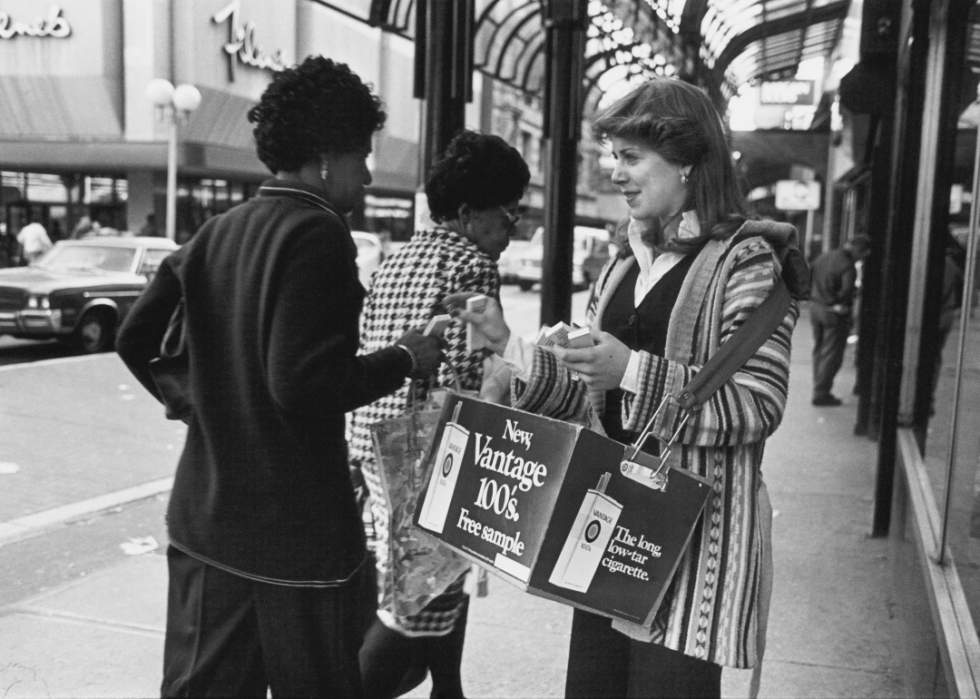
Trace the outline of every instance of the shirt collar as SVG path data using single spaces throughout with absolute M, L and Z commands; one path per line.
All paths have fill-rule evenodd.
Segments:
M 657 254 L 641 239 L 647 228 L 647 224 L 633 218 L 629 224 L 628 235 L 629 245 L 640 267 L 641 276 L 646 277 L 649 273 Z M 695 210 L 683 211 L 678 228 L 677 237 L 681 239 L 695 238 L 701 235 L 701 227 Z
M 258 191 L 258 195 L 263 197 L 278 196 L 284 196 L 304 201 L 335 215 L 347 225 L 346 219 L 340 211 L 324 197 L 321 191 L 305 183 L 285 180 L 275 178 L 264 181 Z

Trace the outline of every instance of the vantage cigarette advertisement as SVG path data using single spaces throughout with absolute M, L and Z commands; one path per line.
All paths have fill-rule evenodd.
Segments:
M 428 483 L 417 508 L 416 525 L 475 562 L 529 592 L 610 616 L 649 625 L 701 514 L 710 489 L 700 478 L 672 471 L 665 489 L 653 489 L 650 477 L 657 460 L 644 455 L 624 462 L 625 446 L 578 426 L 459 396 L 447 398 L 429 457 Z

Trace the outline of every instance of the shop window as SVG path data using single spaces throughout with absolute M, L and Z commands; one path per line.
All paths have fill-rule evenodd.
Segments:
M 980 176 L 980 163 L 975 162 L 975 146 L 980 128 L 971 99 L 960 104 L 954 157 L 945 162 L 951 170 L 944 173 L 953 187 L 939 195 L 949 200 L 947 224 L 930 232 L 933 270 L 939 271 L 939 256 L 943 257 L 941 274 L 928 281 L 930 306 L 924 310 L 936 331 L 923 334 L 917 390 L 915 400 L 919 414 L 928 411 L 928 421 L 920 439 L 924 467 L 933 500 L 941 518 L 936 541 L 926 543 L 926 555 L 937 561 L 947 550 L 952 557 L 974 626 L 980 624 L 980 409 L 980 258 L 980 248 L 970 225 L 975 180 Z M 962 95 L 976 94 L 976 76 L 968 67 L 963 72 Z
M 409 198 L 398 196 L 381 196 L 367 193 L 365 200 L 363 222 L 363 229 L 369 232 L 377 233 L 387 242 L 403 243 L 409 241 L 414 231 L 413 208 L 413 201 Z

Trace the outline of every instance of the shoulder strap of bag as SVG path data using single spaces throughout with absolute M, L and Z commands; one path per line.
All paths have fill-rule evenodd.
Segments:
M 677 396 L 666 396 L 649 420 L 632 447 L 632 454 L 624 456 L 622 467 L 624 473 L 637 471 L 647 474 L 650 488 L 665 489 L 667 481 L 665 466 L 673 445 L 691 415 L 740 368 L 772 335 L 785 317 L 793 299 L 784 280 L 780 278 L 765 300 L 752 314 L 712 356 Z M 655 470 L 633 463 L 651 432 L 654 422 L 670 399 L 675 400 L 683 410 L 683 418 L 670 439 L 662 442 L 659 467 Z
M 725 343 L 714 353 L 675 399 L 684 410 L 693 410 L 702 404 L 745 364 L 748 359 L 770 338 L 786 316 L 792 300 L 784 279 L 780 278 L 765 300 Z

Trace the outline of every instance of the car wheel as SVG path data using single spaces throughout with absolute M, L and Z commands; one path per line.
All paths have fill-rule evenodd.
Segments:
M 525 291 L 530 291 L 533 287 L 534 282 L 526 280 L 520 280 L 518 283 L 520 290 Z
M 106 352 L 112 349 L 114 342 L 115 319 L 110 312 L 103 310 L 91 310 L 84 315 L 78 325 L 72 337 L 72 345 L 76 351 L 86 354 Z

